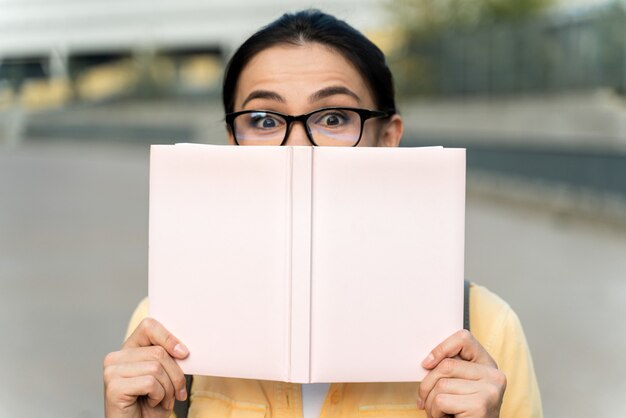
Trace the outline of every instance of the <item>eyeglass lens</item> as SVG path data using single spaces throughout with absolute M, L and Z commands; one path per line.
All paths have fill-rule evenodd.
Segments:
M 361 122 L 360 115 L 355 111 L 344 109 L 325 109 L 311 114 L 306 121 L 307 129 L 316 145 L 323 146 L 352 146 L 358 142 L 361 134 Z M 234 119 L 235 136 L 239 145 L 280 145 L 285 138 L 288 123 L 282 116 L 267 112 L 252 112 L 239 115 Z

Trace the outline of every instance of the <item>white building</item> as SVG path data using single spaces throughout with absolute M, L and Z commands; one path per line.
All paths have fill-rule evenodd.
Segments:
M 106 0 L 0 0 L 0 59 L 7 57 L 14 58 L 90 52 L 110 52 L 134 50 L 201 46 L 206 47 L 216 47 L 227 53 L 253 32 L 287 11 L 313 7 L 332 13 L 364 31 L 370 31 L 383 24 L 386 16 L 379 0 L 344 0 L 340 1 L 324 0 L 286 0 L 262 2 L 247 0 Z

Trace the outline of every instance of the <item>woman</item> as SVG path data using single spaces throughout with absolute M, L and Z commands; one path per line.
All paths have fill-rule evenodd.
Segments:
M 404 122 L 396 112 L 392 78 L 381 51 L 361 34 L 345 23 L 317 10 L 285 15 L 248 39 L 233 56 L 226 71 L 223 93 L 229 143 L 241 145 L 397 146 L 402 136 Z M 334 384 L 324 387 L 316 409 L 309 416 L 333 417 L 386 416 L 430 417 L 455 416 L 470 417 L 542 417 L 539 394 L 531 359 L 519 321 L 507 304 L 483 288 L 472 284 L 470 303 L 472 333 L 460 330 L 433 349 L 422 365 L 430 371 L 421 383 Z M 190 416 L 301 417 L 303 401 L 300 384 L 195 376 L 191 394 L 186 393 L 184 375 L 174 360 L 188 356 L 187 347 L 155 320 L 146 317 L 147 305 L 145 300 L 137 309 L 129 327 L 130 335 L 120 351 L 108 354 L 104 363 L 106 417 L 165 417 L 170 415 L 175 401 L 191 397 Z M 305 387 L 305 403 L 315 402 L 315 392 L 320 393 L 320 385 Z

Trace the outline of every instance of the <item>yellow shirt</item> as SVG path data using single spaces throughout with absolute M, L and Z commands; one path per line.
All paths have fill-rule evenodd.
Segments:
M 500 416 L 504 418 L 543 417 L 541 399 L 529 350 L 519 319 L 512 309 L 503 300 L 483 287 L 472 284 L 470 295 L 470 331 L 490 354 L 507 377 L 507 384 Z M 202 376 L 194 376 L 190 398 L 189 418 L 302 418 L 301 385 L 292 383 Z M 425 412 L 416 408 L 419 382 L 399 383 L 351 383 L 331 384 L 323 405 L 320 418 L 426 418 Z M 133 314 L 129 327 L 128 336 L 148 313 L 148 300 L 144 299 Z

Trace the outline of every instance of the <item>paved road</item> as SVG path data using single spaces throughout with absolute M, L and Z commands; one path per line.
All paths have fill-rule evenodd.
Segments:
M 470 198 L 467 208 L 466 270 L 468 277 L 475 278 L 505 298 L 519 314 L 532 349 L 543 398 L 546 417 L 603 417 L 626 416 L 626 325 L 626 230 L 596 223 L 591 224 L 580 221 L 567 215 L 520 208 L 504 204 Z
M 0 356 L 4 361 L 0 383 L 0 416 L 93 417 L 102 416 L 101 360 L 106 353 L 119 347 L 130 311 L 147 290 L 147 228 L 148 148 L 143 145 L 66 142 L 26 141 L 18 149 L 0 148 L 0 326 L 4 342 L 0 347 Z M 626 416 L 626 379 L 626 328 L 622 319 L 626 317 L 626 230 L 610 228 L 599 223 L 589 224 L 570 217 L 469 196 L 467 213 L 467 275 L 492 288 L 506 298 L 520 314 L 532 347 L 544 400 L 546 416 L 560 418 Z

